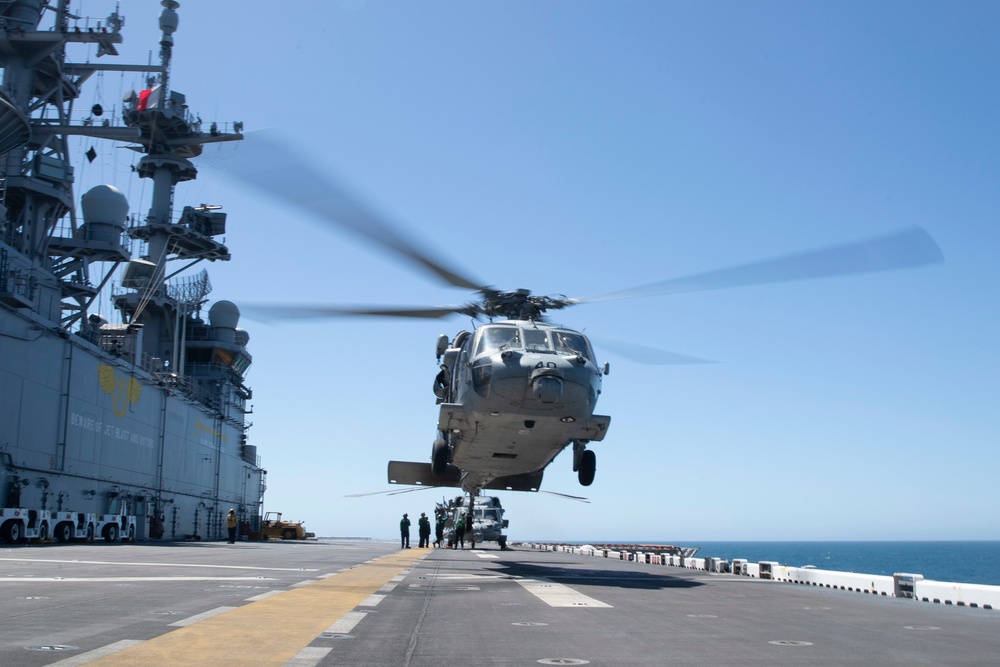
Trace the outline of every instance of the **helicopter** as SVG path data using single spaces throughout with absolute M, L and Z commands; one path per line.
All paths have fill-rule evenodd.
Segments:
M 450 286 L 475 292 L 475 300 L 452 306 L 396 306 L 254 305 L 248 310 L 262 318 L 305 319 L 335 317 L 374 317 L 438 319 L 459 315 L 483 322 L 472 331 L 462 330 L 452 336 L 440 334 L 435 347 L 438 366 L 433 388 L 439 415 L 428 461 L 389 461 L 388 483 L 422 488 L 457 487 L 473 498 L 487 489 L 539 492 L 545 468 L 565 449 L 572 448 L 572 466 L 582 487 L 592 485 L 596 472 L 596 453 L 587 446 L 605 439 L 612 418 L 594 412 L 610 365 L 598 362 L 589 338 L 583 332 L 550 323 L 547 312 L 588 303 L 909 268 L 943 261 L 943 254 L 934 239 L 922 228 L 911 227 L 878 237 L 696 274 L 589 297 L 575 298 L 562 295 L 534 295 L 527 289 L 500 291 L 466 275 L 407 237 L 340 184 L 312 167 L 272 129 L 248 133 L 230 173 L 259 191 L 271 193 L 302 208 L 340 230 L 349 231 Z

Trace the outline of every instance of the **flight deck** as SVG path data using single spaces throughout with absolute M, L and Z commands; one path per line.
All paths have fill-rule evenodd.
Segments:
M 892 664 L 989 664 L 1000 652 L 1000 611 L 936 604 L 666 566 L 520 547 L 509 550 L 399 549 L 395 542 L 345 540 L 253 543 L 195 542 L 162 545 L 78 544 L 7 548 L 0 551 L 0 664 L 7 665 L 387 665 L 651 665 L 680 664 L 783 665 L 865 663 Z

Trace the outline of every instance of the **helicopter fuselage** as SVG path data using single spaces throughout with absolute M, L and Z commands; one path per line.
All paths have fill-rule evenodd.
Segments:
M 444 381 L 438 391 L 441 402 L 438 440 L 447 443 L 449 463 L 462 471 L 462 487 L 468 490 L 486 488 L 499 478 L 538 474 L 567 446 L 576 442 L 580 450 L 589 442 L 603 439 L 611 418 L 594 414 L 604 370 L 598 366 L 588 339 L 579 332 L 533 320 L 513 320 L 481 326 L 474 334 L 460 333 L 444 353 Z

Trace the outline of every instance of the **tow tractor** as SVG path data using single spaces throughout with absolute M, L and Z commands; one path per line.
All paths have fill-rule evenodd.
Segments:
M 269 512 L 266 512 L 262 523 L 262 539 L 302 540 L 315 537 L 315 533 L 305 531 L 304 523 L 300 521 L 283 521 L 281 512 Z
M 135 540 L 136 520 L 133 515 L 97 514 L 84 512 L 40 510 L 18 507 L 0 507 L 0 539 L 9 544 L 15 544 L 33 540 L 44 543 L 53 539 L 58 542 L 65 543 L 72 540 L 93 541 L 98 535 L 108 542 L 118 542 L 125 538 L 129 541 Z
M 31 539 L 38 539 L 42 541 L 48 541 L 50 533 L 50 523 L 48 513 L 18 507 L 8 508 L 0 508 L 0 539 L 9 544 L 15 544 Z
M 97 514 L 95 517 L 95 535 L 100 534 L 106 542 L 112 543 L 122 541 L 132 542 L 135 540 L 136 526 L 136 516 L 119 514 Z

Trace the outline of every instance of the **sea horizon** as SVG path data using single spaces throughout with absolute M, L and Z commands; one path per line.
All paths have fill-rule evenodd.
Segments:
M 674 541 L 642 540 L 584 540 L 565 543 L 578 545 L 595 544 L 637 544 L 688 547 L 698 547 L 697 558 L 713 557 L 727 559 L 744 558 L 751 562 L 774 561 L 787 566 L 800 567 L 809 565 L 819 569 L 890 576 L 896 573 L 919 574 L 929 580 L 1000 586 L 1000 573 L 996 566 L 1000 561 L 1000 540 L 867 540 L 737 541 L 678 540 Z

